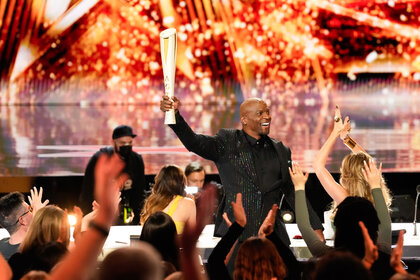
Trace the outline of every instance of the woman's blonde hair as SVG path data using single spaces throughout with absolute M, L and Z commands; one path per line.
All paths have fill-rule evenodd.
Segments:
M 70 237 L 70 226 L 67 220 L 67 216 L 64 211 L 60 208 L 56 206 L 51 205 L 42 208 L 37 211 L 32 221 L 24 240 L 20 246 L 20 251 L 23 252 L 28 251 L 32 249 L 41 247 L 50 242 L 57 241 L 63 243 L 67 247 L 69 243 Z
M 177 195 L 185 196 L 185 192 L 186 178 L 182 170 L 178 166 L 174 165 L 166 165 L 160 170 L 155 179 L 155 183 L 152 189 L 152 192 L 146 201 L 141 213 L 141 217 L 140 221 L 142 225 L 150 215 L 158 211 L 162 211 L 173 199 Z
M 373 198 L 370 187 L 368 183 L 365 179 L 362 172 L 362 168 L 364 168 L 364 161 L 368 164 L 371 157 L 365 153 L 359 152 L 360 153 L 350 154 L 345 157 L 342 162 L 341 172 L 340 183 L 343 188 L 347 190 L 349 196 L 354 196 L 363 197 L 369 200 L 374 204 Z M 392 200 L 390 193 L 385 181 L 382 176 L 381 188 L 386 204 L 389 208 L 391 204 Z

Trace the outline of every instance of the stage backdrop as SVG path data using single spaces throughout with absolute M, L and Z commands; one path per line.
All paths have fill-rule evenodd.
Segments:
M 194 130 L 200 133 L 213 134 L 223 127 L 239 127 L 238 104 L 248 97 L 261 97 L 270 104 L 272 117 L 271 136 L 286 143 L 293 150 L 293 158 L 310 171 L 312 160 L 331 130 L 335 103 L 341 107 L 343 115 L 349 115 L 352 122 L 352 136 L 382 163 L 385 171 L 418 172 L 420 164 L 420 1 L 278 0 L 118 0 L 1 0 L 0 5 L 0 174 L 4 176 L 71 175 L 82 174 L 90 156 L 103 145 L 111 144 L 112 129 L 119 124 L 130 124 L 138 135 L 134 148 L 144 156 L 147 174 L 155 174 L 163 164 L 174 163 L 183 167 L 191 160 L 200 160 L 211 174 L 217 172 L 213 164 L 187 152 L 169 128 L 163 126 L 163 114 L 159 111 L 158 103 L 163 93 L 163 83 L 158 34 L 169 26 L 178 30 L 178 48 L 175 92 L 183 104 L 181 111 Z M 335 172 L 339 171 L 341 159 L 350 151 L 338 141 L 328 161 L 328 168 Z

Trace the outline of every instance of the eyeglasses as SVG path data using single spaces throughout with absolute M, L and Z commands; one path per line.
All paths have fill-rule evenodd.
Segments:
M 30 205 L 28 209 L 26 212 L 25 212 L 20 216 L 19 217 L 17 220 L 15 224 L 17 224 L 19 222 L 20 218 L 24 217 L 24 216 L 30 212 L 34 211 L 33 210 L 33 209 Z

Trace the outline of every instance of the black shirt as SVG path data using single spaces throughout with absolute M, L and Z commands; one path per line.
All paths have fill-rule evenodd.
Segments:
M 272 189 L 273 185 L 277 182 L 282 179 L 281 172 L 281 167 L 279 159 L 274 147 L 268 136 L 263 136 L 258 140 L 249 135 L 245 133 L 246 138 L 251 148 L 254 160 L 257 176 L 259 180 L 259 188 L 263 193 L 268 191 Z
M 121 201 L 120 205 L 121 210 L 120 217 L 118 224 L 124 224 L 124 208 L 131 208 L 135 216 L 131 224 L 139 224 L 140 218 L 140 213 L 144 198 L 144 193 L 146 188 L 143 159 L 140 155 L 132 151 L 128 159 L 124 160 L 125 164 L 123 172 L 127 174 L 130 178 L 124 183 L 124 187 L 121 193 Z M 100 150 L 92 156 L 86 168 L 81 191 L 79 198 L 79 205 L 84 213 L 89 213 L 92 207 L 92 203 L 94 199 L 94 187 L 95 183 L 94 176 L 94 171 L 98 158 L 105 153 L 111 156 L 115 150 L 111 147 L 100 148 Z
M 12 255 L 18 252 L 18 249 L 20 245 L 20 243 L 16 244 L 13 245 L 9 243 L 10 239 L 9 237 L 1 240 L 0 241 L 0 252 L 6 260 L 9 260 Z

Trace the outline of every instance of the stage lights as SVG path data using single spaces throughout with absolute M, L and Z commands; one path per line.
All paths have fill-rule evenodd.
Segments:
M 287 223 L 291 223 L 293 222 L 295 218 L 294 213 L 290 210 L 283 210 L 285 211 L 281 211 L 281 216 L 284 222 Z

